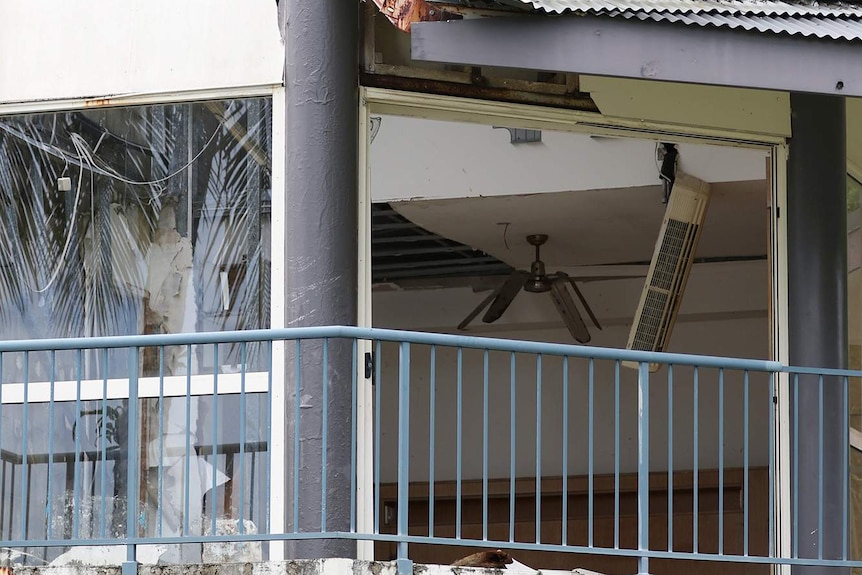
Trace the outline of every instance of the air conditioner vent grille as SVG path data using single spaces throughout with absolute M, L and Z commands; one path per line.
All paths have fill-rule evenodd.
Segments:
M 673 286 L 679 265 L 681 256 L 683 255 L 692 225 L 687 222 L 669 219 L 665 231 L 652 278 L 651 286 L 669 291 Z
M 695 178 L 685 175 L 678 175 L 671 194 L 654 251 L 651 264 L 629 337 L 628 349 L 651 351 L 663 351 L 669 339 L 683 295 L 692 264 L 709 200 L 709 185 Z
M 668 293 L 652 289 L 647 292 L 647 302 L 636 325 L 637 327 L 630 349 L 641 350 L 651 350 L 653 344 L 656 340 L 662 325 L 662 315 L 659 310 L 666 309 L 668 300 Z

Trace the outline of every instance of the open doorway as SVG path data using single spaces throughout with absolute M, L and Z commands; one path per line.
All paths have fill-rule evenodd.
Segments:
M 678 154 L 676 169 L 709 184 L 709 205 L 673 329 L 664 351 L 745 358 L 771 357 L 770 179 L 768 175 L 769 149 L 660 138 L 520 129 L 383 114 L 372 119 L 370 157 L 372 310 L 374 327 L 473 335 L 554 343 L 578 343 L 553 298 L 521 288 L 498 318 L 487 324 L 480 312 L 465 327 L 464 320 L 517 270 L 530 270 L 539 257 L 549 275 L 561 272 L 572 278 L 587 305 L 571 294 L 589 334 L 589 346 L 626 348 L 638 312 L 667 209 L 661 175 L 667 151 Z M 552 542 L 630 548 L 635 534 L 621 526 L 634 511 L 636 491 L 626 487 L 635 469 L 637 436 L 632 422 L 636 401 L 635 373 L 624 369 L 614 385 L 614 366 L 597 367 L 588 393 L 584 366 L 546 364 L 540 377 L 531 361 L 509 365 L 507 354 L 472 357 L 435 350 L 414 354 L 411 396 L 411 444 L 418 437 L 410 478 L 420 492 L 430 480 L 436 487 L 435 509 L 411 504 L 411 534 L 437 533 L 482 539 L 482 513 L 489 515 L 491 539 Z M 741 428 L 724 429 L 743 418 L 743 409 L 764 412 L 772 395 L 767 382 L 702 376 L 700 393 L 684 385 L 669 386 L 665 372 L 656 374 L 654 417 L 662 431 L 653 435 L 652 472 L 666 473 L 674 487 L 650 506 L 669 529 L 650 538 L 659 549 L 709 551 L 720 537 L 726 553 L 767 552 L 768 443 L 744 447 Z M 604 573 L 633 572 L 633 559 L 531 552 L 518 552 L 517 559 L 536 568 L 590 568 Z M 380 420 L 380 516 L 384 532 L 395 479 L 394 459 L 383 456 L 398 441 L 394 422 Z M 492 393 L 490 464 L 482 464 L 481 415 L 483 368 Z M 382 350 L 380 412 L 395 408 L 396 397 L 387 381 L 397 370 L 397 356 Z M 412 545 L 411 557 L 418 562 L 446 563 L 473 550 Z M 762 498 L 750 533 L 739 510 L 744 483 Z M 486 479 L 500 495 L 486 511 L 470 490 Z M 535 527 L 539 507 L 532 492 L 539 469 L 542 482 L 557 481 L 541 501 L 541 526 Z M 588 462 L 585 448 L 587 392 L 596 436 Z M 657 561 L 650 565 L 655 573 L 685 572 L 692 564 Z M 584 489 L 559 494 L 561 483 L 585 486 L 589 468 L 590 503 Z M 767 420 L 752 421 L 751 436 L 769 437 Z M 692 490 L 692 455 L 704 489 Z M 386 560 L 393 549 L 378 543 L 376 557 Z M 565 518 L 550 510 L 567 496 Z M 712 409 L 720 394 L 726 407 L 720 417 Z M 547 236 L 538 253 L 529 236 Z M 724 505 L 728 520 L 715 522 L 719 504 Z M 766 572 L 757 565 L 739 567 L 744 572 Z M 726 565 L 697 566 L 720 573 Z M 514 430 L 515 406 L 524 414 Z M 541 398 L 533 391 L 538 379 L 543 387 Z M 713 470 L 723 466 L 721 482 Z M 437 379 L 422 378 L 433 369 Z
M 514 269 L 529 269 L 536 255 L 526 236 L 544 233 L 548 238 L 540 253 L 548 272 L 564 271 L 576 281 L 603 329 L 591 329 L 591 345 L 624 348 L 666 209 L 660 175 L 662 141 L 549 131 L 496 129 L 489 126 L 382 115 L 371 146 L 373 317 L 375 327 L 458 333 L 457 325 Z M 769 221 L 765 150 L 685 143 L 674 146 L 679 153 L 678 168 L 711 184 L 710 201 L 690 277 L 667 351 L 761 358 L 768 357 L 768 270 Z M 498 321 L 486 325 L 479 316 L 461 333 L 575 344 L 549 298 L 521 293 Z

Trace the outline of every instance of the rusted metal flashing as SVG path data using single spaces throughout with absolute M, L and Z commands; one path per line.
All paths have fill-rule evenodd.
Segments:
M 428 3 L 427 0 L 373 0 L 380 11 L 390 22 L 400 30 L 409 33 L 414 22 L 421 22 L 442 21 L 461 18 L 460 16 Z
M 504 102 L 539 105 L 590 112 L 599 112 L 598 107 L 588 94 L 581 93 L 573 94 L 551 94 L 469 84 L 396 75 L 362 73 L 359 78 L 363 86 L 432 94 L 470 98 Z

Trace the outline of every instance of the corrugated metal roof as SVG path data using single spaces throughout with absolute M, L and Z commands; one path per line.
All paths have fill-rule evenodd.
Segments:
M 829 39 L 856 41 L 862 40 L 862 6 L 839 3 L 791 2 L 780 0 L 519 0 L 534 9 L 555 13 L 571 12 L 579 14 L 678 23 L 695 26 L 708 26 Z
M 862 39 L 862 20 L 845 18 L 822 18 L 779 16 L 709 14 L 700 13 L 688 14 L 660 13 L 651 13 L 624 11 L 611 15 L 632 19 L 678 22 L 690 25 L 713 26 L 762 32 L 781 33 L 826 39 L 847 40 L 853 41 Z
M 648 13 L 683 13 L 687 14 L 706 13 L 718 13 L 732 15 L 772 15 L 797 16 L 808 15 L 822 17 L 853 16 L 862 17 L 862 7 L 841 3 L 787 2 L 780 0 L 520 0 L 536 8 L 551 12 L 577 11 L 587 13 L 618 11 L 625 10 Z

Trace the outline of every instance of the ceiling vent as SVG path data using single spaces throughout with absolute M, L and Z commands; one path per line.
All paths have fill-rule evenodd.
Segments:
M 679 171 L 672 189 L 646 280 L 626 347 L 633 350 L 664 351 L 672 331 L 692 265 L 706 214 L 710 195 L 710 185 Z M 654 364 L 649 367 L 653 372 L 658 366 Z M 633 362 L 627 367 L 637 367 Z

